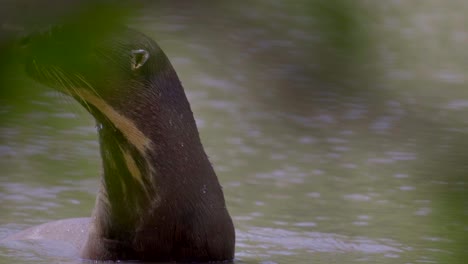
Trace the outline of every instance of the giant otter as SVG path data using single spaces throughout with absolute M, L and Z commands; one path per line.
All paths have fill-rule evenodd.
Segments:
M 95 208 L 90 219 L 78 219 L 62 220 L 38 226 L 15 235 L 10 239 L 42 239 L 65 240 L 72 243 L 79 249 L 82 258 L 94 260 L 186 261 L 196 262 L 232 260 L 234 255 L 235 233 L 231 218 L 227 210 L 221 186 L 202 146 L 191 109 L 178 76 L 165 54 L 152 39 L 134 30 L 124 27 L 107 32 L 86 37 L 86 29 L 65 26 L 30 37 L 23 44 L 26 56 L 26 71 L 34 79 L 74 98 L 95 118 L 98 131 L 103 167 L 100 190 L 97 196 Z

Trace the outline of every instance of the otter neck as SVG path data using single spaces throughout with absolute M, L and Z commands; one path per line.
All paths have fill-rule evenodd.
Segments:
M 103 164 L 103 176 L 94 214 L 94 227 L 96 234 L 108 240 L 131 245 L 142 234 L 155 228 L 159 230 L 158 236 L 163 240 L 173 236 L 171 232 L 177 228 L 178 220 L 196 211 L 200 215 L 209 215 L 212 209 L 225 208 L 224 198 L 218 180 L 201 144 L 197 128 L 189 104 L 178 79 L 165 78 L 164 82 L 172 81 L 171 90 L 166 90 L 167 85 L 158 85 L 158 79 L 152 81 L 151 86 L 158 87 L 158 92 L 147 90 L 143 92 L 129 94 L 124 105 L 114 104 L 114 115 L 109 110 L 97 109 L 95 116 L 98 121 L 98 125 L 101 153 Z

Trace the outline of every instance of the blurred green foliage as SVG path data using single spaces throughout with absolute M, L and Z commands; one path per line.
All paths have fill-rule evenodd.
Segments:
M 25 38 L 38 32 L 44 32 L 57 25 L 77 24 L 86 29 L 86 35 L 76 36 L 77 37 L 89 38 L 93 36 L 98 37 L 104 37 L 105 32 L 111 32 L 113 27 L 120 25 L 125 24 L 127 19 L 132 15 L 135 10 L 135 5 L 132 5 L 125 1 L 120 1 L 118 4 L 107 1 L 34 1 L 20 0 L 18 1 L 4 1 L 0 2 L 0 56 L 3 60 L 0 60 L 0 100 L 4 100 L 13 101 L 19 103 L 26 98 L 27 94 L 36 92 L 37 86 L 30 85 L 23 74 L 22 61 L 23 52 L 22 45 Z M 45 49 L 41 52 L 54 52 L 49 50 Z

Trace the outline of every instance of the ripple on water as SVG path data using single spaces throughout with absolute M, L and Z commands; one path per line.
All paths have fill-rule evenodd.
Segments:
M 359 201 L 370 201 L 372 198 L 369 196 L 361 194 L 347 194 L 349 195 L 345 195 L 342 197 L 346 200 Z
M 265 254 L 265 249 L 269 249 L 268 254 L 276 254 L 280 255 L 285 253 L 290 254 L 294 254 L 298 251 L 303 250 L 310 252 L 327 252 L 344 253 L 351 252 L 373 254 L 383 254 L 388 253 L 392 254 L 396 253 L 403 252 L 402 245 L 388 239 L 380 241 L 361 237 L 351 237 L 340 235 L 315 232 L 298 232 L 277 228 L 252 227 L 246 232 L 239 231 L 237 237 L 239 242 L 238 246 L 242 249 L 243 256 L 256 256 Z M 301 226 L 309 227 L 312 223 L 297 223 Z
M 399 189 L 403 191 L 411 191 L 415 189 L 415 187 L 411 186 L 400 186 Z
M 453 100 L 446 104 L 445 108 L 447 109 L 456 110 L 462 110 L 468 108 L 468 100 L 460 99 L 456 99 L 458 100 Z

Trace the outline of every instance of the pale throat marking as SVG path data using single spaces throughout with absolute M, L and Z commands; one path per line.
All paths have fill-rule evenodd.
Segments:
M 118 112 L 102 99 L 84 89 L 76 89 L 74 92 L 80 97 L 88 103 L 92 104 L 94 106 L 112 122 L 117 129 L 121 131 L 130 143 L 134 145 L 141 154 L 144 155 L 146 150 L 151 147 L 152 141 L 142 132 L 138 129 L 133 121 Z
M 144 184 L 140 169 L 138 167 L 135 160 L 133 158 L 129 152 L 121 148 L 122 153 L 125 160 L 125 162 L 130 173 L 141 185 L 145 185 Z
M 140 153 L 146 160 L 146 150 L 151 148 L 152 141 L 147 137 L 138 129 L 133 121 L 118 112 L 104 100 L 84 89 L 75 89 L 74 92 L 80 97 L 88 103 L 92 104 L 95 107 L 113 123 L 113 124 Z M 119 146 L 125 161 L 126 166 L 132 176 L 143 188 L 146 195 L 149 195 L 147 187 L 144 182 L 142 173 L 135 160 L 129 151 L 120 146 Z M 149 173 L 153 173 L 153 168 L 148 164 L 150 170 Z M 124 194 L 127 191 L 123 190 Z

